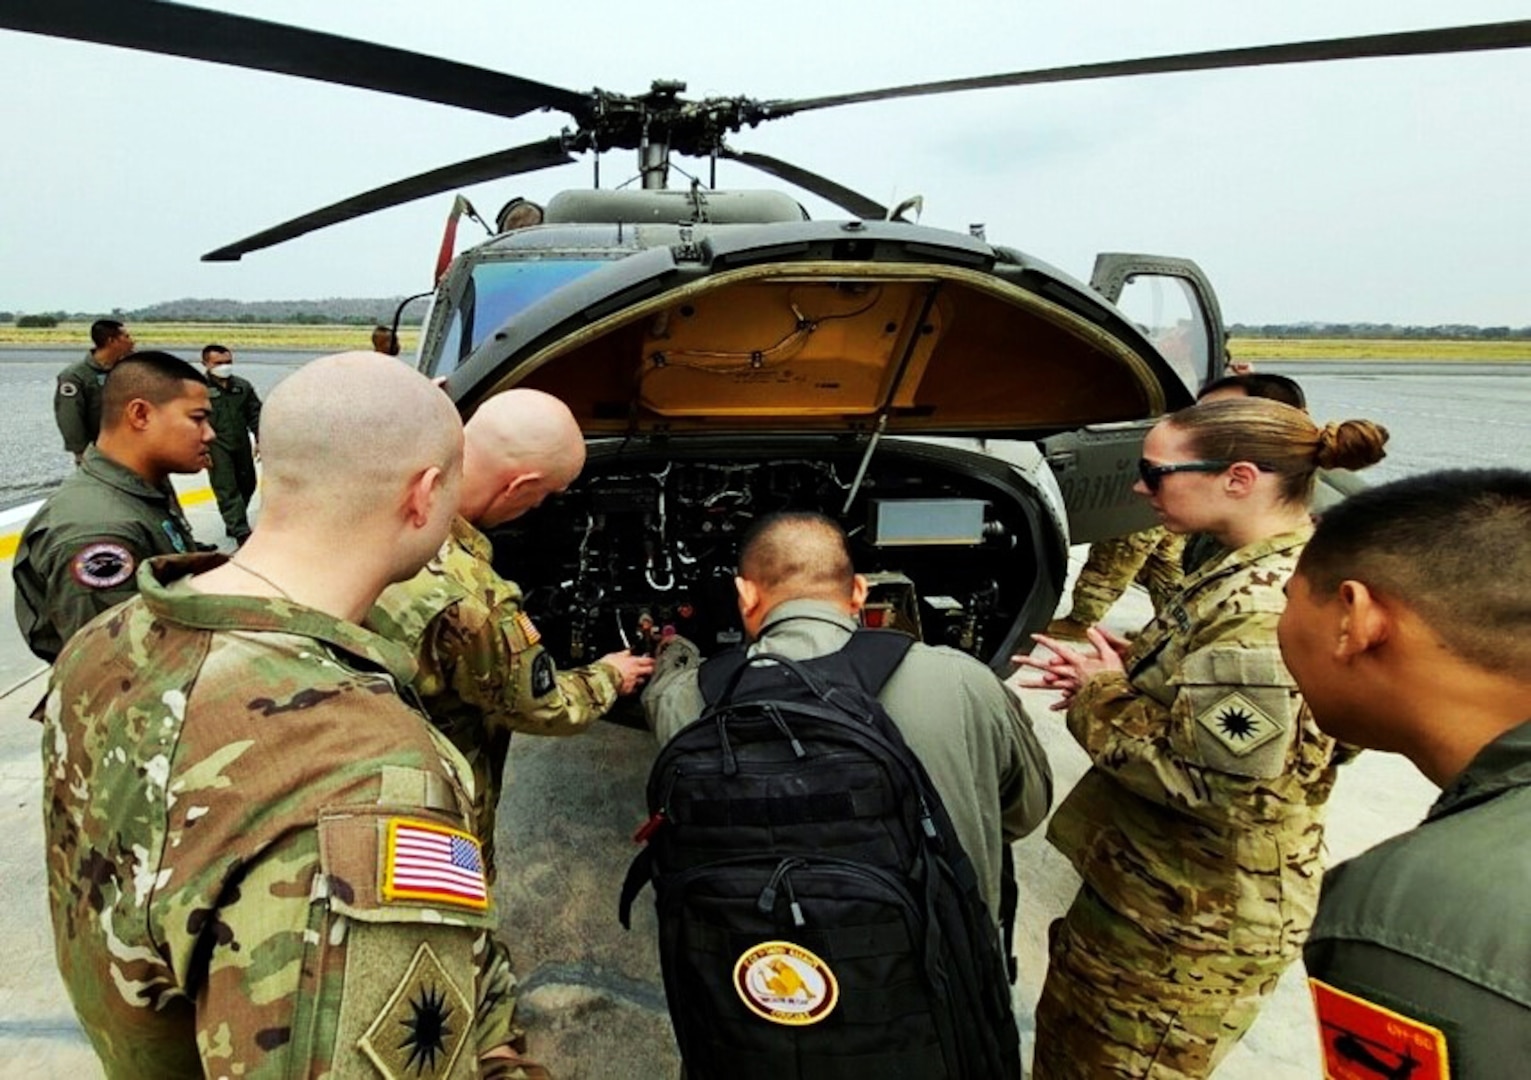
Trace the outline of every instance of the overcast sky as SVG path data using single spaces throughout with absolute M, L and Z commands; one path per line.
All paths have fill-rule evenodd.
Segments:
M 733 145 L 785 157 L 888 203 L 922 193 L 927 224 L 960 229 L 984 221 L 990 236 L 1087 278 L 1097 250 L 1141 251 L 1194 257 L 1212 277 L 1229 323 L 1313 320 L 1531 325 L 1531 50 L 1460 57 L 1367 61 L 997 90 L 822 110 L 736 134 Z M 542 112 L 507 121 L 378 93 L 0 31 L 0 308 L 110 310 L 188 296 L 263 299 L 393 295 L 426 289 L 451 194 L 439 195 L 224 264 L 200 264 L 200 253 L 335 200 L 404 176 L 555 133 L 567 118 Z M 638 94 L 656 77 L 686 80 L 690 93 L 799 97 L 919 81 L 1166 53 L 1531 17 L 1531 4 L 1476 0 L 1244 0 L 905 2 L 706 4 L 581 0 L 546 5 L 489 0 L 402 4 L 356 0 L 227 0 L 203 5 L 382 42 L 583 91 L 593 86 Z M 466 190 L 485 216 L 516 192 L 538 199 L 591 182 L 589 161 Z M 748 168 L 720 165 L 719 186 L 781 186 Z M 609 185 L 636 171 L 629 153 L 605 156 L 601 177 Z M 816 218 L 845 215 L 795 190 Z

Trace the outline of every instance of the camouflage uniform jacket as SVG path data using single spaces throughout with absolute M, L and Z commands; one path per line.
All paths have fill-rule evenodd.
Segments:
M 1090 679 L 1075 697 L 1067 716 L 1069 728 L 1094 765 L 1060 806 L 1048 836 L 1110 908 L 1173 947 L 1205 953 L 1289 956 L 1298 950 L 1314 915 L 1322 869 L 1323 812 L 1335 779 L 1336 744 L 1317 728 L 1279 654 L 1275 628 L 1285 604 L 1283 590 L 1311 528 L 1249 544 L 1187 578 L 1183 591 L 1140 636 L 1126 659 L 1127 675 L 1109 673 Z
M 140 596 L 78 633 L 58 661 L 43 711 L 47 869 L 57 960 L 81 1024 L 113 1078 L 373 1076 L 474 1076 L 478 1055 L 510 1039 L 510 971 L 489 937 L 495 920 L 467 820 L 466 770 L 457 753 L 396 695 L 413 671 L 407 656 L 374 633 L 289 601 L 198 594 L 180 579 L 219 564 L 217 555 L 153 559 L 139 571 Z
M 473 767 L 478 793 L 477 820 L 492 864 L 494 823 L 511 731 L 542 735 L 576 735 L 611 709 L 620 691 L 620 674 L 606 663 L 560 672 L 540 641 L 540 634 L 522 608 L 522 590 L 498 576 L 492 568 L 493 547 L 484 535 L 459 516 L 437 556 L 413 578 L 384 590 L 367 622 L 386 637 L 404 645 L 414 657 L 419 671 L 414 684 L 433 723 L 451 740 Z
M 83 358 L 63 370 L 57 378 L 54 402 L 55 418 L 66 449 L 78 458 L 99 435 L 101 421 L 103 387 L 109 370 L 99 365 L 90 351 Z
M 81 467 L 63 481 L 26 526 L 13 565 L 16 617 L 24 638 L 35 655 L 51 663 L 67 640 L 91 618 L 136 594 L 135 571 L 142 560 L 155 555 L 184 553 L 196 550 L 191 530 L 172 488 L 155 488 L 136 473 L 108 458 L 93 446 L 86 449 Z

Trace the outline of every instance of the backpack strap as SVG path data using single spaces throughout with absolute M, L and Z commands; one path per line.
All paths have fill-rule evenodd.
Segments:
M 838 653 L 829 655 L 843 659 L 859 685 L 868 695 L 875 698 L 902 661 L 915 639 L 902 631 L 857 629 Z M 742 670 L 756 659 L 773 659 L 797 671 L 797 665 L 783 658 L 759 654 L 752 658 L 742 646 L 726 651 L 704 662 L 698 670 L 699 689 L 708 708 L 730 698 L 742 675 Z M 805 676 L 805 681 L 817 696 L 824 696 L 821 687 Z M 811 660 L 803 662 L 812 667 L 824 668 Z

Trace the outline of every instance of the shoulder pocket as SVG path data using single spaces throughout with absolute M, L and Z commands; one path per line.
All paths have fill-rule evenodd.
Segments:
M 444 815 L 414 807 L 339 810 L 322 814 L 319 822 L 321 867 L 325 878 L 333 910 L 363 922 L 449 922 L 492 930 L 497 920 L 489 893 L 480 841 Z
M 1185 657 L 1179 676 L 1179 710 L 1186 723 L 1193 757 L 1203 766 L 1238 776 L 1267 779 L 1279 776 L 1285 769 L 1298 724 L 1301 700 L 1297 687 L 1275 649 L 1225 647 L 1200 650 Z

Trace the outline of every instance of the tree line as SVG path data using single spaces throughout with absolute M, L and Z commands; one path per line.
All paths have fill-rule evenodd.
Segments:
M 113 318 L 128 323 L 197 323 L 373 326 L 377 324 L 391 324 L 403 296 L 378 298 L 331 298 L 316 300 L 241 301 L 228 299 L 187 298 L 163 302 L 134 309 L 115 308 L 108 312 L 55 310 L 28 312 L 0 310 L 0 323 L 14 323 L 20 326 L 52 326 L 63 322 L 88 323 L 100 318 Z M 427 300 L 419 299 L 406 306 L 400 322 L 404 325 L 420 325 L 427 307 Z

